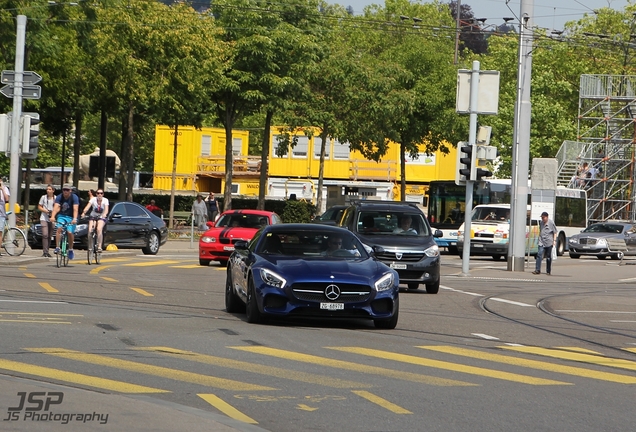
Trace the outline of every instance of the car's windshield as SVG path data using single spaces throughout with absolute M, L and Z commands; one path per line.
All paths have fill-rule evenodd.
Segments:
M 622 225 L 612 224 L 608 224 L 602 223 L 604 224 L 595 224 L 591 225 L 582 232 L 599 233 L 621 233 L 623 229 Z
M 305 258 L 332 259 L 353 259 L 368 258 L 368 254 L 364 247 L 354 235 L 347 231 L 338 232 L 317 230 L 309 231 L 278 231 L 264 233 L 259 240 L 256 252 L 268 255 L 281 255 Z
M 510 222 L 510 210 L 507 208 L 494 207 L 486 206 L 480 206 L 473 209 L 471 220 L 474 221 L 491 221 L 506 222 Z
M 430 228 L 421 212 L 407 211 L 360 211 L 356 225 L 358 233 L 366 235 L 394 235 L 427 236 L 431 235 Z
M 216 227 L 235 227 L 259 229 L 264 226 L 269 225 L 268 217 L 256 214 L 236 213 L 229 213 L 221 216 L 215 224 Z

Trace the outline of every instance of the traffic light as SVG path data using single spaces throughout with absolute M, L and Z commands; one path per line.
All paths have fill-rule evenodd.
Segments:
M 457 144 L 457 153 L 456 176 L 455 183 L 458 185 L 465 185 L 467 180 L 473 180 L 474 178 L 473 170 L 475 166 L 475 159 L 476 155 L 474 151 L 474 146 L 467 142 L 462 141 Z
M 484 177 L 492 177 L 492 172 L 488 168 L 488 163 L 492 163 L 497 157 L 497 148 L 493 146 L 483 145 L 477 145 L 475 148 L 475 154 L 476 152 L 474 168 L 475 166 L 475 176 L 473 180 L 480 181 Z
M 21 115 L 20 122 L 20 144 L 22 151 L 22 159 L 37 159 L 39 140 L 39 129 L 40 117 L 38 113 L 26 112 Z

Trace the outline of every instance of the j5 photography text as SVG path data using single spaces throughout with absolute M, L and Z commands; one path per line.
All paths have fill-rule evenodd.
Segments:
M 56 408 L 61 405 L 64 398 L 64 392 L 17 392 L 19 399 L 18 405 L 7 409 L 7 416 L 2 420 L 11 422 L 18 421 L 52 422 L 63 424 L 67 424 L 72 422 L 79 423 L 95 422 L 101 424 L 107 424 L 109 415 L 95 412 L 89 413 L 69 413 L 52 410 L 52 405 Z

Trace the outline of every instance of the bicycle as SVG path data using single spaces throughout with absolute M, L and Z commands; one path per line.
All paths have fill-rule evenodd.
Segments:
M 62 266 L 67 267 L 69 259 L 68 256 L 68 235 L 67 228 L 69 224 L 67 222 L 61 225 L 61 231 L 62 229 L 59 251 L 56 255 L 56 265 L 59 269 Z
M 97 231 L 97 221 L 96 220 L 89 234 L 88 238 L 88 242 L 87 255 L 88 265 L 91 265 L 93 261 L 96 264 L 100 264 L 101 260 L 101 252 L 99 249 Z
M 24 253 L 27 243 L 26 236 L 22 230 L 16 227 L 9 227 L 8 221 L 5 221 L 5 225 L 2 234 L 2 242 L 1 246 L 9 256 L 19 256 Z M 8 211 L 7 216 L 13 213 Z

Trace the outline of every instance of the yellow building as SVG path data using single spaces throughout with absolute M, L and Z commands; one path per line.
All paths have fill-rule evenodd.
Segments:
M 192 126 L 178 126 L 177 131 L 177 137 L 176 190 L 186 191 L 203 192 L 213 191 L 219 193 L 223 191 L 225 171 L 225 130 L 221 128 L 207 128 L 197 129 Z M 153 183 L 154 189 L 171 190 L 174 154 L 175 130 L 167 126 L 157 125 L 155 135 L 155 149 Z M 246 185 L 244 189 L 251 190 L 255 189 L 258 196 L 259 167 L 260 157 L 248 157 L 249 131 L 234 130 L 232 134 L 234 161 L 233 173 L 235 179 Z M 235 193 L 243 194 L 244 192 L 235 187 Z
M 390 144 L 387 154 L 378 162 L 367 160 L 360 152 L 351 150 L 348 143 L 342 143 L 330 138 L 325 149 L 324 181 L 325 186 L 323 202 L 336 203 L 352 197 L 399 200 L 400 167 L 399 160 L 400 150 L 398 144 Z M 182 191 L 202 192 L 213 191 L 219 193 L 224 192 L 225 162 L 225 130 L 220 128 L 207 128 L 197 129 L 191 126 L 179 126 L 177 137 L 176 189 Z M 319 136 L 307 137 L 303 131 L 296 134 L 297 144 L 282 157 L 276 155 L 282 128 L 273 128 L 270 139 L 268 186 L 267 196 L 287 198 L 292 194 L 315 201 L 318 178 L 321 141 Z M 416 159 L 408 156 L 406 162 L 407 200 L 422 202 L 429 182 L 433 180 L 451 180 L 455 179 L 456 150 L 452 146 L 448 155 L 438 151 L 430 155 L 420 153 Z M 236 130 L 233 133 L 233 193 L 246 196 L 258 196 L 261 156 L 248 156 L 249 132 Z M 174 128 L 158 125 L 156 129 L 155 150 L 154 189 L 170 190 L 172 182 L 173 154 L 175 138 Z

